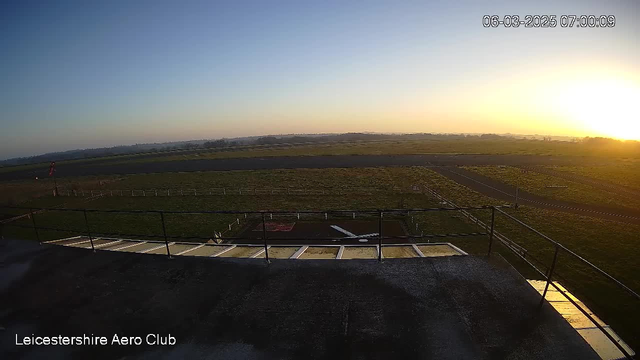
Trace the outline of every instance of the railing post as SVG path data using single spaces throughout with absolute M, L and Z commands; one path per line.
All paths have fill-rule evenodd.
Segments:
M 379 211 L 379 234 L 378 238 L 379 242 L 378 247 L 378 261 L 381 262 L 382 256 L 382 223 L 383 215 L 382 211 Z
M 30 209 L 30 213 L 34 229 L 36 236 L 37 240 L 41 245 L 41 243 L 37 227 L 35 220 L 34 213 L 33 214 L 33 209 Z
M 265 215 L 266 214 L 262 213 L 262 217 L 263 237 L 264 243 L 265 257 L 268 264 L 269 262 L 268 250 L 267 241 L 267 235 L 265 219 Z
M 163 234 L 167 251 L 168 258 L 171 258 L 171 256 L 169 248 L 167 235 L 166 230 L 164 215 L 164 211 L 160 211 L 161 218 L 162 224 Z
M 85 222 L 87 230 L 87 233 L 89 237 L 91 245 L 92 251 L 95 252 L 95 249 L 92 236 L 91 233 L 88 221 L 87 214 L 86 210 L 83 210 Z
M 492 244 L 494 235 L 495 215 L 495 207 L 492 207 L 491 210 L 492 210 L 491 215 L 491 224 L 489 240 L 488 256 L 490 256 L 492 248 Z
M 552 276 L 554 271 L 557 260 L 558 253 L 559 251 L 559 247 L 557 243 L 556 243 L 554 255 L 552 263 L 547 276 L 547 280 L 542 296 L 540 303 L 540 306 L 542 306 L 544 302 L 548 288 L 552 280 Z

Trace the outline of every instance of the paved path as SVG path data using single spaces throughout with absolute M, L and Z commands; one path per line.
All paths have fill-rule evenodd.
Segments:
M 519 190 L 519 204 L 540 208 L 572 213 L 581 215 L 636 224 L 640 224 L 640 210 L 626 209 L 584 204 L 570 202 L 552 199 L 540 196 L 521 190 Z M 487 177 L 472 171 L 455 167 L 439 167 L 431 169 L 456 182 L 484 195 L 511 203 L 515 202 L 515 187 L 492 178 Z

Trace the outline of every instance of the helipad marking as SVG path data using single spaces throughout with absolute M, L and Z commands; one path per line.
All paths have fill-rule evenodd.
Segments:
M 336 225 L 330 225 L 330 227 L 350 237 L 356 237 L 358 236 Z

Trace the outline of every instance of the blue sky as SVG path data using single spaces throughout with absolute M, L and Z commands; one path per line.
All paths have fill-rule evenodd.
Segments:
M 134 143 L 269 134 L 362 131 L 399 132 L 503 132 L 579 135 L 630 133 L 621 120 L 613 130 L 575 114 L 588 114 L 574 98 L 558 105 L 556 99 L 565 99 L 566 84 L 609 84 L 601 87 L 625 95 L 612 98 L 632 99 L 640 87 L 639 6 L 637 1 L 608 1 L 453 2 L 397 1 L 30 1 L 2 2 L 0 10 L 0 158 L 38 154 L 43 152 Z M 612 29 L 484 29 L 481 23 L 484 14 L 573 14 L 616 15 L 618 24 Z M 628 105 L 615 103 L 621 118 L 629 117 Z

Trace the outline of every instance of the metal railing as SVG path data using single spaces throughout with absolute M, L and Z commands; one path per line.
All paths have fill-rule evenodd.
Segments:
M 640 295 L 635 291 L 608 273 L 558 242 L 510 214 L 499 208 L 495 207 L 492 211 L 491 229 L 488 254 L 491 255 L 491 246 L 493 238 L 495 234 L 494 228 L 496 211 L 511 220 L 537 235 L 554 246 L 554 251 L 550 266 L 547 271 L 543 271 L 536 266 L 527 258 L 527 254 L 507 246 L 505 247 L 530 266 L 541 276 L 546 280 L 544 290 L 541 296 L 540 307 L 544 303 L 549 286 L 553 287 L 561 294 L 572 304 L 608 338 L 621 352 L 627 359 L 633 359 L 632 355 L 607 331 L 604 328 L 589 312 L 555 283 L 553 281 L 554 274 L 558 260 L 558 256 L 561 251 L 573 257 L 605 277 L 627 293 L 637 301 L 640 301 Z
M 326 220 L 329 216 L 347 219 L 353 219 L 357 217 L 378 218 L 378 260 L 382 259 L 382 242 L 386 240 L 411 240 L 429 238 L 462 237 L 471 236 L 486 236 L 485 232 L 407 235 L 385 236 L 383 232 L 383 220 L 385 216 L 394 215 L 408 216 L 412 213 L 471 210 L 483 210 L 488 211 L 492 208 L 488 206 L 453 208 L 387 209 L 365 210 L 328 210 L 318 211 L 314 210 L 278 211 L 214 211 L 138 210 L 77 209 L 69 208 L 32 208 L 5 206 L 4 208 L 29 211 L 25 215 L 31 219 L 31 226 L 16 223 L 0 222 L 0 234 L 2 234 L 2 227 L 9 226 L 20 228 L 33 228 L 37 241 L 42 242 L 39 230 L 66 232 L 77 232 L 77 229 L 73 229 L 54 227 L 38 226 L 35 215 L 39 212 L 48 211 L 69 212 L 82 213 L 88 238 L 94 250 L 93 239 L 97 236 L 122 236 L 126 237 L 155 238 L 163 239 L 167 247 L 167 256 L 171 257 L 168 243 L 170 239 L 208 240 L 212 237 L 184 236 L 171 236 L 167 234 L 165 215 L 174 214 L 202 214 L 235 215 L 237 220 L 233 223 L 240 224 L 240 219 L 246 219 L 255 214 L 262 224 L 262 239 L 252 239 L 247 237 L 217 236 L 217 240 L 224 241 L 251 240 L 262 240 L 266 247 L 269 241 L 296 240 L 306 240 L 310 238 L 280 238 L 267 236 L 267 217 L 271 220 L 275 216 L 291 216 L 297 219 L 304 215 L 319 215 Z M 97 232 L 93 231 L 86 213 L 156 214 L 161 225 L 162 235 L 150 234 L 113 233 Z M 321 240 L 335 241 L 344 240 L 344 238 L 328 237 Z M 268 260 L 268 249 L 264 255 Z M 218 234 L 225 234 L 225 231 Z

